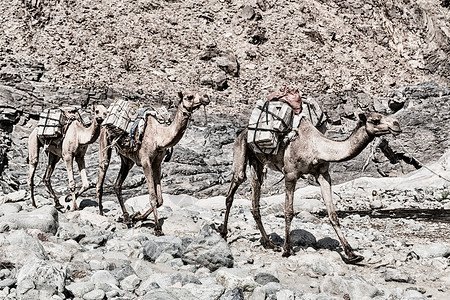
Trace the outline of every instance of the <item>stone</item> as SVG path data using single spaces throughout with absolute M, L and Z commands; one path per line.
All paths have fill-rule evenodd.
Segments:
M 381 296 L 382 294 L 380 290 L 368 282 L 362 277 L 357 275 L 351 275 L 353 276 L 346 277 L 326 276 L 320 285 L 320 292 L 323 292 L 338 296 L 348 294 L 351 299 L 356 299 L 373 298 L 377 296 Z
M 258 284 L 263 285 L 264 285 L 270 282 L 274 282 L 279 283 L 279 279 L 273 275 L 268 273 L 266 273 L 260 272 L 262 273 L 257 273 L 254 277 L 255 280 Z
M 162 236 L 160 237 L 156 237 L 149 240 L 144 246 L 143 251 L 146 259 L 151 261 L 155 261 L 162 253 L 166 253 L 171 255 L 174 257 L 180 257 L 182 252 L 182 241 L 180 238 L 167 236 Z
M 16 202 L 25 200 L 25 199 L 27 192 L 24 190 L 21 190 L 11 193 L 5 195 L 7 203 L 8 202 Z
M 185 273 L 177 272 L 179 273 L 167 274 L 157 274 L 151 275 L 149 279 L 145 280 L 147 281 L 151 281 L 152 283 L 156 283 L 159 287 L 164 288 L 169 288 L 175 285 L 177 285 L 181 287 L 189 283 L 197 284 L 201 284 L 201 283 L 198 278 L 194 275 L 189 273 Z
M 78 281 L 80 282 L 75 282 L 68 285 L 67 284 L 65 288 L 69 291 L 76 297 L 82 298 L 83 296 L 84 295 L 94 290 L 96 288 L 95 287 L 94 283 L 87 281 Z
M 323 255 L 313 254 L 304 254 L 300 255 L 294 259 L 299 267 L 307 271 L 308 274 L 313 277 L 318 275 L 323 276 L 332 274 L 336 271 L 337 267 L 332 263 L 323 257 Z
M 156 299 L 161 300 L 180 300 L 178 299 L 180 298 L 176 297 L 168 291 L 159 289 L 155 289 L 157 290 L 152 290 L 145 294 L 142 298 L 142 300 L 152 300 Z
M 401 272 L 397 270 L 390 270 L 388 269 L 387 271 L 382 273 L 382 276 L 386 282 L 392 281 L 405 283 L 409 283 L 414 284 L 415 282 L 415 280 L 408 275 Z
M 216 284 L 199 284 L 189 283 L 185 285 L 184 284 L 183 288 L 189 291 L 195 298 L 196 299 L 204 300 L 215 299 L 219 299 L 220 296 L 225 292 L 225 288 L 223 286 Z
M 37 260 L 23 266 L 19 271 L 17 275 L 17 291 L 21 298 L 36 297 L 36 299 L 47 299 L 56 294 L 63 293 L 64 291 L 66 276 L 66 267 L 62 264 L 58 262 L 52 261 Z
M 2 290 L 7 287 L 12 287 L 16 285 L 17 281 L 14 279 L 4 279 L 0 281 L 0 290 Z
M 134 291 L 138 286 L 141 281 L 137 275 L 133 274 L 125 278 L 120 282 L 120 286 L 123 290 L 130 291 Z
M 0 260 L 4 263 L 8 262 L 13 264 L 17 266 L 17 267 L 21 267 L 29 261 L 34 259 L 41 260 L 47 260 L 48 256 L 45 251 L 40 241 L 34 238 L 22 230 L 17 230 L 8 235 L 3 242 L 0 240 L 1 245 L 0 250 Z
M 447 246 L 442 243 L 434 243 L 430 244 L 424 245 L 419 244 L 413 245 L 412 250 L 414 252 L 421 258 L 425 259 L 439 257 L 446 257 L 450 256 L 450 247 Z
M 295 229 L 291 231 L 291 244 L 292 246 L 311 247 L 315 246 L 317 241 L 315 237 L 309 232 L 305 230 L 299 229 Z
M 8 222 L 16 224 L 18 228 L 27 229 L 38 229 L 45 233 L 56 234 L 58 227 L 58 212 L 54 206 L 44 206 L 29 212 L 21 212 L 14 214 L 6 215 L 0 218 L 0 222 Z
M 187 264 L 197 264 L 207 268 L 212 272 L 222 267 L 232 267 L 234 263 L 234 260 L 228 243 L 224 240 L 214 231 L 209 226 L 205 226 L 199 233 L 195 239 L 187 246 L 182 256 L 183 262 Z
M 222 268 L 216 272 L 216 278 L 217 282 L 224 286 L 228 290 L 232 290 L 236 288 L 240 288 L 245 292 L 251 292 L 259 285 L 255 281 L 252 276 L 239 276 L 226 269 Z
M 22 208 L 20 204 L 14 203 L 7 203 L 0 205 L 0 216 L 6 215 L 9 214 L 14 214 L 19 212 Z
M 86 233 L 84 231 L 78 224 L 71 222 L 59 222 L 59 226 L 56 235 L 64 240 L 72 239 L 78 242 L 83 238 L 86 237 Z
M 253 291 L 253 292 L 249 299 L 251 300 L 255 300 L 266 299 L 266 293 L 264 287 L 256 287 Z
M 104 270 L 100 270 L 93 273 L 91 278 L 91 282 L 95 284 L 104 283 L 116 286 L 120 285 L 119 284 L 119 283 L 109 271 Z
M 324 237 L 326 238 L 319 239 L 316 244 L 315 246 L 319 249 L 321 249 L 336 250 L 339 246 L 340 248 L 340 243 L 338 240 L 328 237 Z
M 221 55 L 215 58 L 215 61 L 218 67 L 227 73 L 235 77 L 239 77 L 239 64 L 236 57 L 233 53 L 229 52 Z
M 242 289 L 238 287 L 235 288 L 231 290 L 227 290 L 219 299 L 220 300 L 244 300 L 244 295 Z
M 141 280 L 144 280 L 151 276 L 154 272 L 152 268 L 154 266 L 151 263 L 144 260 L 136 260 L 133 264 L 132 262 L 132 267 L 135 273 Z
M 84 295 L 83 294 L 83 299 L 86 300 L 100 300 L 104 299 L 106 294 L 105 293 L 103 290 L 99 289 L 95 289 L 89 292 Z

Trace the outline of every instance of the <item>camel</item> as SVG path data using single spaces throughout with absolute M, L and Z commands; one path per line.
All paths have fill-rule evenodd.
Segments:
M 125 147 L 121 147 L 117 144 L 114 145 L 121 159 L 121 165 L 120 170 L 114 185 L 114 190 L 117 197 L 123 213 L 123 222 L 128 225 L 131 225 L 132 221 L 142 220 L 146 219 L 149 214 L 153 212 L 155 225 L 155 235 L 159 236 L 163 235 L 162 228 L 158 219 L 157 210 L 163 203 L 161 184 L 161 164 L 169 148 L 175 146 L 183 136 L 193 112 L 198 109 L 201 105 L 208 105 L 209 101 L 208 97 L 197 92 L 188 92 L 184 93 L 179 92 L 180 102 L 176 113 L 174 119 L 170 125 L 161 124 L 151 115 L 147 116 L 146 125 L 142 138 L 141 146 L 134 150 Z M 131 219 L 125 207 L 122 195 L 122 185 L 130 170 L 135 164 L 142 168 L 147 182 L 151 207 L 144 213 L 140 215 L 134 215 Z M 103 127 L 101 131 L 99 143 L 99 172 L 97 186 L 97 195 L 100 215 L 103 215 L 102 197 L 103 195 L 103 185 L 106 172 L 110 163 L 112 149 L 112 145 L 114 137 L 107 127 Z
M 43 146 L 47 146 L 46 151 L 48 155 L 48 164 L 44 178 L 44 183 L 54 199 L 55 206 L 58 210 L 63 208 L 51 185 L 51 177 L 57 163 L 62 158 L 65 162 L 69 180 L 70 195 L 73 201 L 73 210 L 78 210 L 76 199 L 90 187 L 86 172 L 84 157 L 89 145 L 95 142 L 99 136 L 101 123 L 105 119 L 107 111 L 103 105 L 93 105 L 94 119 L 90 126 L 86 127 L 77 120 L 72 121 L 68 126 L 64 136 L 56 138 L 46 138 L 38 136 L 36 127 L 31 133 L 28 140 L 28 149 L 29 153 L 28 160 L 29 166 L 28 185 L 30 190 L 32 205 L 37 208 L 34 197 L 34 176 L 39 159 L 39 154 L 40 150 Z M 76 193 L 76 186 L 74 178 L 73 163 L 74 157 L 78 166 L 82 180 L 82 187 Z M 70 201 L 67 196 L 65 201 Z
M 246 179 L 246 167 L 248 162 L 251 168 L 252 204 L 252 214 L 262 235 L 264 247 L 274 249 L 275 245 L 270 241 L 261 221 L 260 208 L 259 204 L 264 165 L 274 170 L 283 173 L 285 184 L 285 238 L 283 248 L 283 256 L 286 257 L 294 254 L 290 241 L 290 228 L 294 213 L 293 208 L 294 192 L 297 180 L 305 174 L 312 174 L 320 186 L 322 197 L 326 205 L 329 219 L 343 247 L 349 263 L 356 263 L 361 261 L 364 257 L 355 253 L 342 233 L 332 199 L 331 180 L 329 172 L 329 166 L 331 162 L 339 162 L 349 160 L 356 156 L 376 137 L 390 133 L 395 135 L 401 132 L 398 121 L 390 117 L 374 112 L 366 112 L 359 114 L 359 122 L 352 134 L 346 139 L 342 141 L 336 141 L 328 138 L 317 129 L 313 125 L 307 118 L 302 118 L 298 128 L 294 129 L 298 132 L 298 137 L 293 141 L 287 144 L 282 144 L 277 155 L 266 155 L 254 152 L 247 144 L 247 129 L 243 130 L 238 136 L 234 144 L 233 153 L 232 179 L 230 187 L 226 197 L 226 212 L 220 234 L 225 239 L 228 232 L 227 227 L 228 219 L 234 196 L 237 189 Z

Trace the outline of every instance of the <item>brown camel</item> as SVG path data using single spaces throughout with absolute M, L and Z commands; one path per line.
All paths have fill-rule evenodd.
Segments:
M 64 137 L 54 138 L 45 138 L 37 135 L 37 127 L 33 130 L 29 137 L 28 144 L 29 158 L 29 167 L 28 184 L 31 194 L 32 205 L 36 207 L 34 196 L 34 176 L 39 159 L 40 148 L 48 144 L 46 151 L 48 155 L 48 166 L 44 178 L 44 182 L 48 190 L 54 199 L 56 208 L 61 209 L 62 206 L 52 187 L 50 179 L 58 161 L 63 158 L 67 169 L 69 181 L 69 186 L 73 203 L 73 210 L 78 209 L 76 201 L 76 198 L 89 188 L 89 182 L 86 174 L 84 157 L 89 145 L 96 141 L 100 133 L 101 122 L 105 119 L 107 111 L 103 105 L 96 105 L 92 107 L 95 113 L 93 123 L 87 128 L 77 120 L 71 122 L 66 131 Z M 73 170 L 73 158 L 77 163 L 82 179 L 82 186 L 77 193 Z
M 302 117 L 298 130 L 298 137 L 287 145 L 283 144 L 280 151 L 274 156 L 255 153 L 247 144 L 247 129 L 241 132 L 236 139 L 234 146 L 232 177 L 231 185 L 226 198 L 226 211 L 223 225 L 221 231 L 221 236 L 226 238 L 228 218 L 235 193 L 240 184 L 246 180 L 246 166 L 248 161 L 251 168 L 252 202 L 252 213 L 261 233 L 265 247 L 270 248 L 275 248 L 274 244 L 270 241 L 261 221 L 259 201 L 263 176 L 264 162 L 272 169 L 283 173 L 285 182 L 285 239 L 283 249 L 283 256 L 288 256 L 294 254 L 290 241 L 290 228 L 294 213 L 293 208 L 293 202 L 294 192 L 297 180 L 304 174 L 312 174 L 320 186 L 322 195 L 328 212 L 329 219 L 343 247 L 349 263 L 355 263 L 361 261 L 363 257 L 355 253 L 342 233 L 337 215 L 332 201 L 331 180 L 329 172 L 329 162 L 338 162 L 352 159 L 357 155 L 376 137 L 390 133 L 397 134 L 401 132 L 398 121 L 390 117 L 374 112 L 366 112 L 359 115 L 358 125 L 351 135 L 346 140 L 340 141 L 331 140 L 317 130 L 308 119 Z
M 115 147 L 121 159 L 121 165 L 120 170 L 114 185 L 114 189 L 123 213 L 123 220 L 125 224 L 131 224 L 131 219 L 135 220 L 144 220 L 152 211 L 154 215 L 155 229 L 155 235 L 163 235 L 162 228 L 159 222 L 157 214 L 157 208 L 161 206 L 163 202 L 161 187 L 161 164 L 166 154 L 168 148 L 172 147 L 178 143 L 184 134 L 192 114 L 197 109 L 202 105 L 210 104 L 207 95 L 202 95 L 196 92 L 188 92 L 184 94 L 179 93 L 181 100 L 174 119 L 170 125 L 165 125 L 161 124 L 151 115 L 147 117 L 145 130 L 143 134 L 141 146 L 136 150 L 131 150 L 127 148 L 122 148 L 115 143 Z M 141 215 L 130 218 L 130 217 L 125 207 L 122 195 L 122 185 L 134 163 L 142 168 L 148 185 L 149 197 L 151 208 Z M 100 144 L 99 153 L 99 175 L 97 185 L 97 194 L 100 214 L 103 215 L 102 197 L 103 195 L 103 185 L 106 172 L 110 162 L 112 149 L 111 145 L 115 137 L 110 132 L 105 126 L 101 131 L 99 143 Z

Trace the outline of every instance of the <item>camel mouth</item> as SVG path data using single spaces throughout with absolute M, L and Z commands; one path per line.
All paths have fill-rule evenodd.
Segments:
M 395 136 L 399 135 L 402 131 L 401 129 L 395 129 L 389 128 L 389 132 Z

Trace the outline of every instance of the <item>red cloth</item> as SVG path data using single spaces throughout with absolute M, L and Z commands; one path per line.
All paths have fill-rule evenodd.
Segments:
M 302 104 L 301 95 L 298 89 L 293 89 L 287 87 L 287 86 L 283 86 L 279 91 L 272 92 L 268 97 L 267 101 L 274 101 L 278 100 L 289 104 L 292 108 L 294 112 L 294 114 L 299 114 L 302 110 Z

